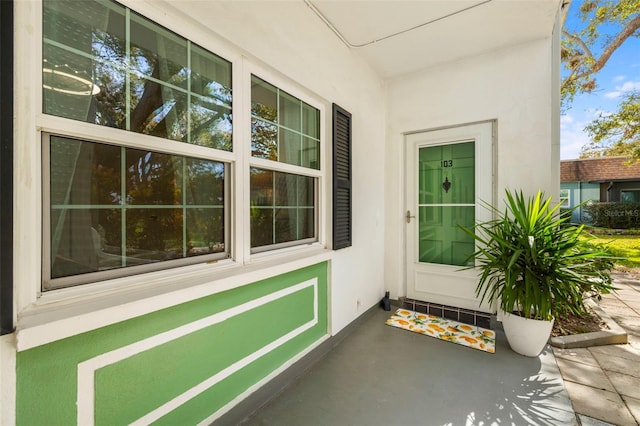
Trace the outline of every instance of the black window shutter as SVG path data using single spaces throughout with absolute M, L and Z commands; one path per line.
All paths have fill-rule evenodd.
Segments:
M 352 117 L 350 113 L 333 103 L 333 249 L 336 250 L 352 246 L 352 241 L 351 168 Z
M 0 52 L 3 52 L 0 56 L 0 334 L 10 333 L 14 330 L 13 317 L 13 253 L 13 155 L 13 81 L 13 59 L 14 43 L 13 32 L 14 28 L 13 17 L 13 0 L 0 0 Z

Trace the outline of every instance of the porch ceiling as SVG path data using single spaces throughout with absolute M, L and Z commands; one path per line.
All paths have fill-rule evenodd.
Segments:
M 552 30 L 557 12 L 562 0 L 388 0 L 382 1 L 360 0 L 304 0 L 329 27 L 352 49 L 358 52 L 383 77 L 390 78 L 461 58 L 495 50 L 549 36 Z

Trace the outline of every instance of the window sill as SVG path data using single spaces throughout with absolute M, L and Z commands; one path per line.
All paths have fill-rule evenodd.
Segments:
M 246 285 L 267 278 L 285 273 L 331 259 L 331 251 L 315 245 L 295 250 L 285 250 L 253 257 L 250 264 L 240 265 L 232 261 L 221 261 L 214 264 L 202 264 L 122 278 L 94 284 L 53 291 L 42 295 L 36 303 L 19 314 L 17 328 L 18 351 L 21 351 L 173 306 Z

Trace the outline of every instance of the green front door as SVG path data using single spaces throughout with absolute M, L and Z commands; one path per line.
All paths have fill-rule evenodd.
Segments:
M 493 122 L 476 124 L 409 135 L 406 138 L 406 203 L 405 210 L 406 240 L 406 293 L 408 297 L 424 301 L 474 310 L 491 311 L 489 306 L 480 306 L 474 292 L 478 279 L 476 271 L 465 267 L 474 265 L 471 256 L 475 250 L 474 240 L 461 231 L 460 226 L 472 228 L 476 221 L 490 219 L 491 213 L 480 204 L 480 199 L 492 203 L 492 146 Z

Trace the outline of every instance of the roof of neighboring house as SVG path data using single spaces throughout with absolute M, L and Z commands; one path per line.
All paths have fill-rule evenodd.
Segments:
M 560 182 L 596 182 L 626 180 L 640 180 L 640 162 L 634 162 L 630 163 L 628 157 L 607 157 L 603 158 L 568 160 L 561 161 Z

